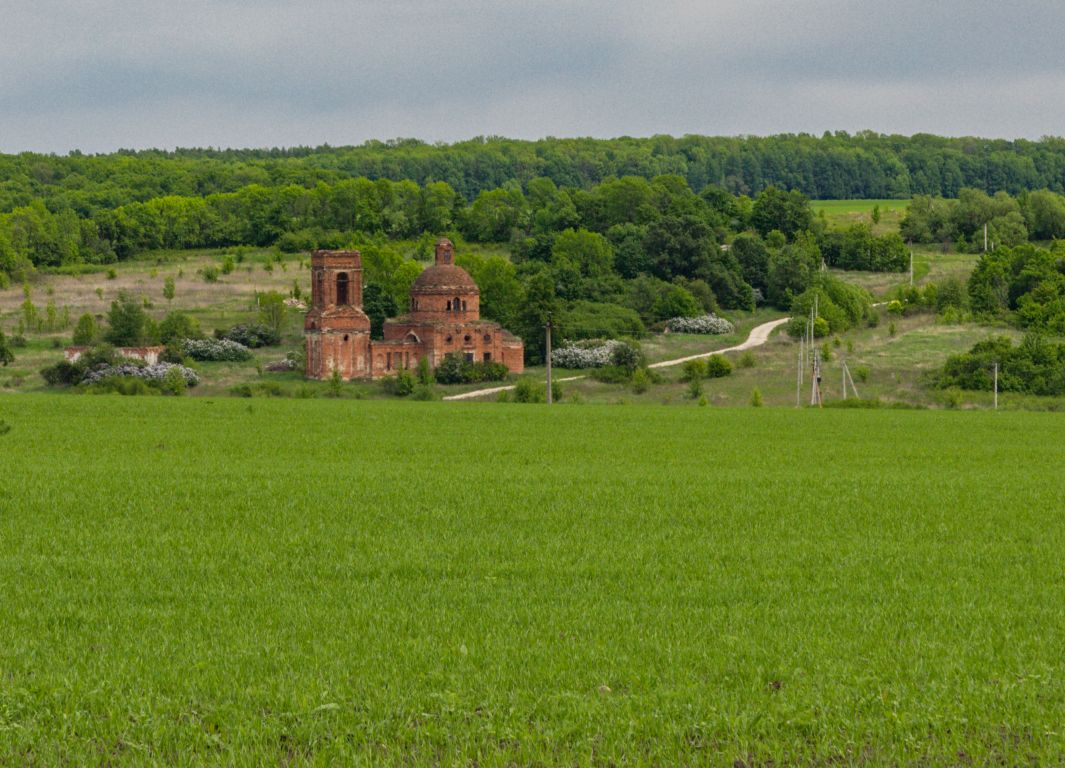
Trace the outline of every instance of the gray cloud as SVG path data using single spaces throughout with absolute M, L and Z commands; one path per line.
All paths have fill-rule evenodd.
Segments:
M 984 0 L 883 0 L 878 4 L 842 0 L 613 2 L 385 0 L 282 2 L 278 0 L 188 0 L 183 3 L 51 0 L 28 4 L 0 0 L 5 29 L 0 38 L 0 150 L 105 151 L 120 147 L 259 146 L 355 142 L 400 136 L 449 141 L 487 133 L 530 138 L 548 135 L 751 134 L 845 129 L 1025 137 L 1061 133 L 1065 119 L 1065 61 L 1058 41 L 1065 29 L 1059 3 L 1037 0 L 1004 3 Z

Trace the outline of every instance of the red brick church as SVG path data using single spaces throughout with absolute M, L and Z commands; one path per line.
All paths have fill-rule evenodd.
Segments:
M 458 353 L 470 361 L 494 361 L 503 363 L 515 374 L 523 371 L 523 342 L 496 323 L 480 319 L 478 286 L 464 269 L 454 264 L 454 246 L 446 237 L 436 243 L 435 264 L 423 271 L 413 283 L 408 314 L 384 321 L 383 341 L 370 340 L 370 319 L 362 309 L 362 269 L 359 251 L 315 251 L 312 257 L 312 303 L 305 320 L 306 375 L 310 378 L 329 379 L 336 369 L 343 379 L 376 378 L 394 374 L 401 369 L 414 367 L 425 356 L 434 369 L 448 353 Z

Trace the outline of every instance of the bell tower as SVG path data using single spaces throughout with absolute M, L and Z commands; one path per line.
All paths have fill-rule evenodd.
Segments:
M 361 257 L 359 251 L 328 251 L 320 250 L 313 253 L 311 261 L 311 305 L 305 320 L 306 375 L 310 378 L 329 379 L 336 370 L 343 379 L 370 377 L 370 321 L 362 309 L 362 276 Z

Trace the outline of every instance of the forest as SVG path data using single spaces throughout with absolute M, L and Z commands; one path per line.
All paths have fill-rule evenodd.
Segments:
M 992 193 L 1044 189 L 1065 193 L 1065 139 L 1046 138 L 1039 141 L 941 137 L 924 134 L 910 136 L 838 132 L 815 136 L 802 134 L 759 137 L 658 136 L 647 138 L 514 140 L 489 136 L 451 144 L 429 144 L 412 139 L 368 142 L 359 146 L 276 149 L 122 151 L 106 155 L 86 155 L 75 151 L 65 156 L 34 154 L 0 155 L 0 212 L 6 212 L 42 197 L 54 212 L 68 208 L 83 216 L 129 203 L 171 195 L 200 197 L 239 190 L 253 184 L 269 187 L 296 185 L 307 187 L 354 178 L 408 180 L 420 185 L 443 181 L 469 203 L 481 192 L 514 183 L 524 189 L 536 177 L 550 178 L 557 186 L 586 188 L 612 177 L 637 176 L 649 179 L 666 174 L 682 176 L 696 192 L 713 183 L 736 195 L 755 195 L 769 186 L 798 190 L 812 199 L 906 199 L 917 194 L 953 198 L 966 186 Z

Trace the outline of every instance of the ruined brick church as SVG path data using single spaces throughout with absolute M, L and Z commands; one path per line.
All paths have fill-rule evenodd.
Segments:
M 384 321 L 383 340 L 370 340 L 370 319 L 362 309 L 362 267 L 359 251 L 316 251 L 312 256 L 312 303 L 305 320 L 306 375 L 310 378 L 328 379 L 338 370 L 342 379 L 377 378 L 395 374 L 398 370 L 412 368 L 424 357 L 434 369 L 448 353 L 458 353 L 469 361 L 494 361 L 503 363 L 515 374 L 523 371 L 523 342 L 496 323 L 480 319 L 479 304 L 480 290 L 469 274 L 454 263 L 454 246 L 446 237 L 436 242 L 435 264 L 422 271 L 411 287 L 409 313 Z

